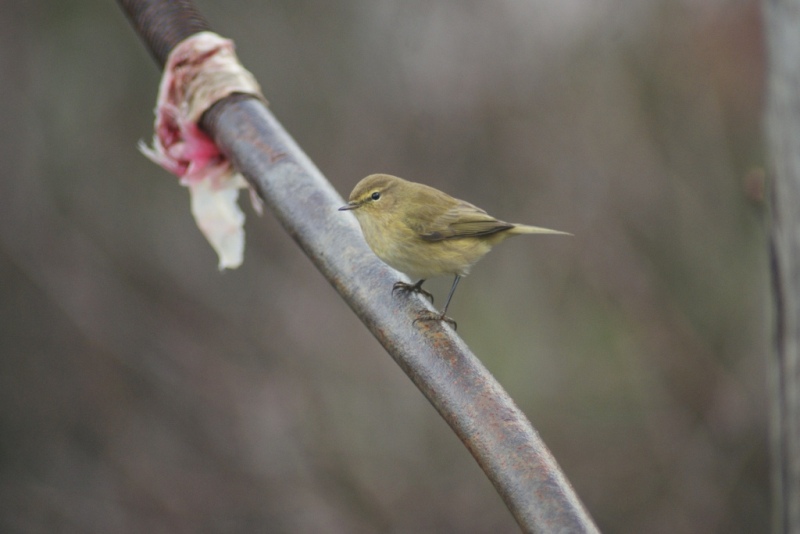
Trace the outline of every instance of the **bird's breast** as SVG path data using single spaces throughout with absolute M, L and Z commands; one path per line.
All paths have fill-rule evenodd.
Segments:
M 397 224 L 368 217 L 359 219 L 366 242 L 376 255 L 387 264 L 415 279 L 424 279 L 455 274 L 466 276 L 473 265 L 492 248 L 489 240 L 477 238 L 458 238 L 432 242 L 424 239 L 415 231 L 403 224 Z

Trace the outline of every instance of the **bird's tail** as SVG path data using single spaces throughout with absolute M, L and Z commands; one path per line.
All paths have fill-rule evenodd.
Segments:
M 509 230 L 508 233 L 513 234 L 552 234 L 567 235 L 572 236 L 573 234 L 566 232 L 544 228 L 526 225 L 519 224 L 515 224 L 514 227 Z

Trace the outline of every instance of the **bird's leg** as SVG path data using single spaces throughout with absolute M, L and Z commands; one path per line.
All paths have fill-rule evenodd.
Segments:
M 460 275 L 455 275 L 454 281 L 450 291 L 444 308 L 442 314 L 442 319 L 444 319 L 451 300 L 461 277 Z
M 454 329 L 457 329 L 457 323 L 453 319 L 446 316 L 446 312 L 454 293 L 460 279 L 460 275 L 455 275 L 454 281 L 450 291 L 444 308 L 441 314 L 432 314 L 426 311 L 414 320 L 414 322 L 421 321 L 434 321 L 432 320 L 444 321 L 452 325 Z
M 426 279 L 422 279 L 415 283 L 416 284 L 411 284 L 401 281 L 396 282 L 393 286 L 392 292 L 399 290 L 409 292 L 420 293 L 426 296 L 430 299 L 431 303 L 433 303 L 434 299 L 433 295 L 429 292 L 421 288 Z

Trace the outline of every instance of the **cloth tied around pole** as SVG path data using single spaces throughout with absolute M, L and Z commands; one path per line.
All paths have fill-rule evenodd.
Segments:
M 161 79 L 155 111 L 155 130 L 151 148 L 140 140 L 139 148 L 146 157 L 180 178 L 180 184 L 189 188 L 191 200 L 191 211 L 198 227 L 217 253 L 220 269 L 237 268 L 243 262 L 245 216 L 238 204 L 239 189 L 249 188 L 245 179 L 237 172 L 208 135 L 201 130 L 198 123 L 204 112 L 221 99 L 234 94 L 246 94 L 254 96 L 266 102 L 253 75 L 242 66 L 235 53 L 233 42 L 212 32 L 200 32 L 179 43 L 170 53 Z M 255 211 L 260 214 L 262 210 L 261 201 L 251 188 L 250 197 Z

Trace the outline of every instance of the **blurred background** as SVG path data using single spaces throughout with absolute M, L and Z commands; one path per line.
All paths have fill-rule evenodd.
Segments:
M 461 285 L 450 309 L 462 336 L 530 418 L 602 530 L 620 533 L 764 532 L 769 526 L 768 427 L 766 363 L 770 337 L 761 117 L 763 104 L 764 52 L 760 12 L 756 0 L 579 0 L 480 1 L 300 0 L 220 2 L 196 2 L 217 32 L 236 41 L 240 58 L 259 80 L 275 114 L 344 197 L 365 174 L 386 172 L 439 187 L 504 219 L 570 231 L 575 238 L 525 238 L 498 246 Z M 0 302 L 0 531 L 12 532 L 515 532 L 513 518 L 466 449 L 271 216 L 248 213 L 245 265 L 220 274 L 215 255 L 191 220 L 188 191 L 136 151 L 137 140 L 150 140 L 159 71 L 115 1 L 0 1 L 0 67 L 3 95 L 0 107 Z M 429 286 L 442 304 L 451 280 L 438 280 Z

